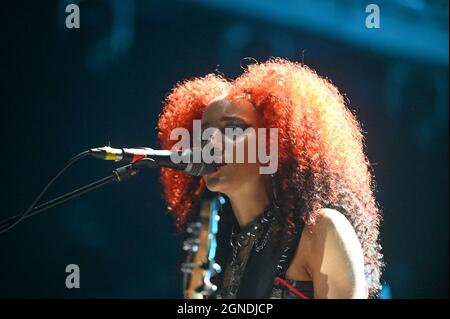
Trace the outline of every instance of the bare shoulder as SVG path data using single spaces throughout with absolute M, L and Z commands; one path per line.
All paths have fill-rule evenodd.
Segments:
M 308 272 L 310 272 L 310 268 L 313 266 L 314 260 L 319 258 L 323 255 L 325 248 L 331 248 L 329 244 L 325 245 L 327 241 L 331 241 L 342 246 L 346 234 L 354 234 L 352 241 L 357 237 L 352 226 L 346 217 L 338 211 L 334 209 L 324 208 L 319 213 L 314 224 L 309 224 L 305 225 L 301 238 L 296 257 L 296 259 L 300 259 L 302 264 L 307 268 Z
M 338 236 L 338 237 L 345 236 L 348 232 L 355 233 L 353 227 L 347 218 L 340 212 L 334 209 L 327 208 L 323 208 L 318 215 L 315 223 L 310 225 L 305 225 L 305 234 L 311 244 L 319 240 L 324 238 L 329 235 Z
M 314 223 L 306 225 L 301 236 L 300 245 L 293 263 L 290 268 L 287 275 L 298 280 L 306 280 L 303 278 L 309 278 L 313 280 L 315 298 L 363 298 L 367 297 L 366 290 L 364 272 L 364 261 L 363 252 L 357 235 L 350 221 L 340 212 L 336 210 L 327 208 L 320 211 Z
M 308 251 L 308 263 L 311 268 L 319 267 L 329 258 L 333 258 L 358 260 L 362 260 L 362 251 L 360 243 L 355 231 L 349 220 L 340 212 L 333 209 L 326 208 L 321 210 L 314 224 L 305 226 L 305 245 Z
M 308 246 L 308 254 L 305 259 L 308 270 L 314 282 L 315 296 L 318 298 L 364 298 L 367 296 L 364 272 L 364 260 L 362 248 L 357 235 L 351 223 L 343 214 L 336 210 L 332 209 L 323 209 L 320 213 L 315 223 L 305 227 L 305 245 Z

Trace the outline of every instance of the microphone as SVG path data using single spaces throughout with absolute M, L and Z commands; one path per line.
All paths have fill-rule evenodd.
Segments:
M 99 159 L 116 161 L 117 162 L 124 162 L 133 163 L 146 158 L 150 159 L 160 167 L 164 167 L 182 170 L 189 174 L 196 176 L 206 175 L 215 171 L 216 165 L 213 163 L 208 164 L 203 162 L 197 163 L 192 162 L 193 155 L 195 151 L 201 152 L 200 148 L 189 149 L 175 152 L 167 150 L 156 150 L 149 148 L 114 148 L 107 146 L 103 147 L 90 149 L 89 154 Z M 172 161 L 172 157 L 177 157 L 181 160 L 178 164 Z

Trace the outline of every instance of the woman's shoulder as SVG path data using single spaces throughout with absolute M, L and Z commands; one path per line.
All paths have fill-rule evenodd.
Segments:
M 317 296 L 330 297 L 342 297 L 344 296 L 360 298 L 365 298 L 366 294 L 365 290 L 364 261 L 363 251 L 357 235 L 350 221 L 340 212 L 336 210 L 327 208 L 322 210 L 315 223 L 306 226 L 304 235 L 306 251 L 305 260 L 309 272 L 314 280 L 315 292 Z
M 352 232 L 354 233 L 353 227 L 348 219 L 342 213 L 335 209 L 327 208 L 322 208 L 317 214 L 314 222 L 310 224 L 305 224 L 304 234 L 306 238 L 311 244 L 316 243 L 317 245 L 319 241 L 330 235 L 336 236 L 340 237 Z
M 341 232 L 345 232 L 350 224 L 343 214 L 336 210 L 328 208 L 324 208 L 317 213 L 314 223 L 306 224 L 303 229 L 297 249 L 290 267 L 287 272 L 287 275 L 292 278 L 304 280 L 312 278 L 312 268 L 318 262 L 314 261 L 318 259 L 325 253 L 325 240 L 328 235 L 333 234 L 333 237 Z
M 342 213 L 337 210 L 329 208 L 323 208 L 317 215 L 314 223 L 306 224 L 303 231 L 295 258 L 300 263 L 307 269 L 311 275 L 313 268 L 320 267 L 323 262 L 327 260 L 338 259 L 348 259 L 349 255 L 361 255 L 361 246 L 354 229 L 350 222 Z

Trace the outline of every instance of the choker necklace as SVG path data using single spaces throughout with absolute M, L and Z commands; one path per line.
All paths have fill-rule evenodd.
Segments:
M 275 205 L 271 202 L 261 215 L 257 217 L 254 221 L 242 228 L 240 232 L 236 233 L 235 226 L 234 224 L 232 228 L 232 232 L 230 240 L 230 244 L 233 249 L 233 255 L 240 247 L 244 247 L 248 245 L 253 239 L 255 244 L 255 249 L 258 253 L 263 249 L 267 243 L 270 236 L 272 226 L 275 215 Z

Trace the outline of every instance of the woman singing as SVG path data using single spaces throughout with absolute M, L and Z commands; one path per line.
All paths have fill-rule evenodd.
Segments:
M 231 81 L 212 74 L 186 81 L 177 85 L 168 96 L 158 124 L 158 136 L 163 149 L 171 149 L 177 141 L 169 139 L 174 128 L 185 128 L 192 132 L 193 120 L 201 120 L 202 130 L 211 127 L 223 131 L 227 128 L 277 128 L 277 170 L 272 174 L 261 174 L 259 161 L 228 162 L 210 174 L 198 177 L 170 169 L 162 169 L 161 178 L 169 211 L 173 213 L 180 229 L 192 218 L 202 201 L 221 194 L 228 200 L 221 214 L 218 238 L 217 262 L 222 266 L 222 273 L 214 278 L 218 288 L 216 298 L 375 298 L 380 288 L 380 277 L 383 264 L 381 250 L 378 240 L 380 219 L 369 162 L 364 152 L 364 141 L 359 123 L 346 105 L 342 96 L 332 84 L 304 65 L 281 59 L 273 59 L 265 63 L 251 64 L 238 79 Z M 233 141 L 236 150 L 239 142 L 248 145 L 248 137 L 244 134 Z

